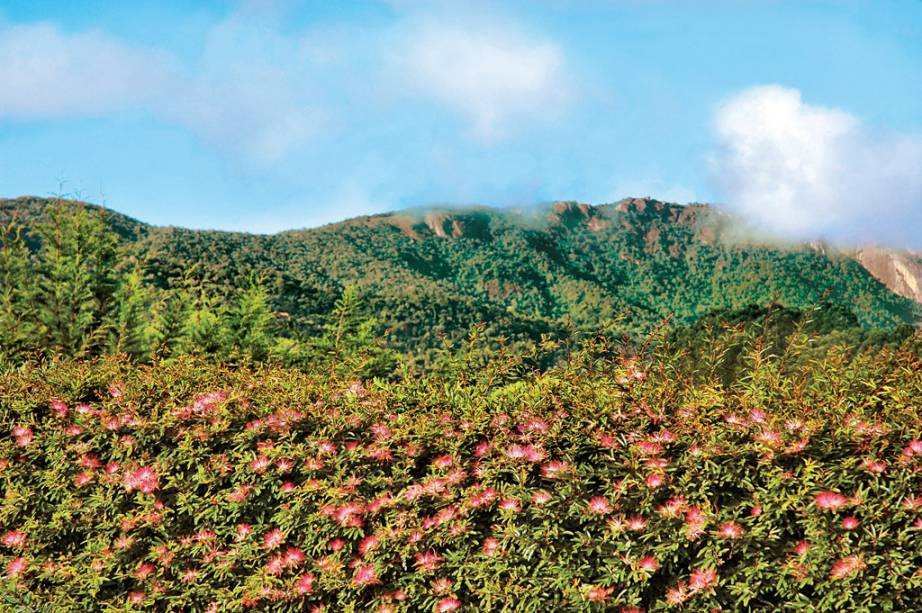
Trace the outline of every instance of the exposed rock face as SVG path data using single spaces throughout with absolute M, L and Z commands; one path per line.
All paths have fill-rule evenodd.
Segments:
M 893 292 L 916 301 L 922 304 L 922 253 L 895 250 L 882 247 L 865 247 L 856 251 L 852 257 Z
M 548 220 L 553 224 L 558 224 L 571 227 L 581 224 L 586 224 L 589 229 L 593 231 L 598 231 L 608 226 L 608 221 L 604 219 L 597 207 L 587 204 L 583 204 L 570 201 L 560 201 L 552 204 L 551 209 L 548 215 Z
M 430 212 L 425 215 L 425 223 L 438 237 L 489 239 L 491 234 L 490 229 L 490 220 L 489 215 L 477 212 L 461 212 L 457 213 L 441 212 Z

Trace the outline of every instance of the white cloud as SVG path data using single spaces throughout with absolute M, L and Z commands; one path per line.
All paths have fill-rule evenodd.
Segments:
M 26 118 L 86 116 L 113 111 L 141 102 L 166 86 L 169 80 L 168 60 L 162 55 L 148 50 L 132 48 L 105 34 L 96 32 L 64 34 L 51 24 L 39 23 L 0 28 L 0 117 Z
M 922 138 L 915 136 L 897 136 L 876 132 L 867 128 L 854 116 L 842 110 L 812 105 L 804 102 L 799 91 L 775 85 L 750 88 L 729 99 L 717 110 L 715 126 L 721 149 L 712 161 L 714 173 L 728 204 L 765 229 L 798 238 L 824 237 L 843 240 L 919 241 L 917 235 L 922 211 Z
M 470 122 L 473 135 L 481 140 L 490 141 L 506 136 L 521 119 L 554 118 L 566 103 L 569 96 L 563 51 L 552 41 L 527 35 L 512 27 L 482 22 L 451 22 L 448 15 L 441 18 L 412 19 L 407 27 L 400 30 L 396 47 L 390 57 L 390 75 L 394 81 L 403 85 L 408 93 L 431 98 L 462 115 Z
M 125 110 L 139 110 L 165 121 L 184 126 L 210 144 L 246 160 L 272 163 L 314 134 L 324 115 L 312 96 L 312 86 L 303 74 L 311 61 L 305 49 L 317 51 L 303 39 L 282 37 L 259 25 L 249 13 L 236 13 L 211 29 L 201 56 L 194 65 L 186 65 L 165 53 L 135 47 L 100 32 L 66 33 L 47 23 L 0 27 L 0 119 L 35 120 L 50 118 L 98 116 Z

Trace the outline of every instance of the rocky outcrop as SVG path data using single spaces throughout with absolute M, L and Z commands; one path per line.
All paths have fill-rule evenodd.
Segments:
M 456 213 L 450 212 L 438 212 L 434 211 L 425 214 L 425 223 L 433 233 L 442 238 L 464 238 L 489 239 L 491 235 L 490 228 L 490 218 L 488 214 L 477 212 Z
M 588 204 L 584 204 L 571 201 L 559 201 L 553 203 L 548 214 L 548 220 L 551 224 L 572 227 L 585 224 L 591 231 L 598 231 L 608 226 L 608 222 L 602 215 L 597 207 Z
M 873 276 L 879 280 L 892 291 L 922 304 L 922 253 L 903 251 L 881 247 L 866 247 L 858 250 L 850 255 L 863 266 Z

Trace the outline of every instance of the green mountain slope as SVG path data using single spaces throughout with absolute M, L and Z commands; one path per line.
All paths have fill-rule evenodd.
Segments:
M 253 270 L 263 274 L 273 291 L 275 309 L 288 315 L 292 325 L 311 326 L 319 313 L 327 312 L 345 284 L 357 285 L 396 343 L 422 348 L 438 346 L 440 336 L 459 337 L 479 322 L 486 322 L 489 333 L 515 338 L 537 338 L 541 333 L 560 331 L 567 327 L 595 328 L 623 315 L 625 328 L 642 333 L 663 322 L 688 323 L 713 310 L 777 303 L 796 308 L 809 307 L 823 300 L 850 308 L 864 327 L 888 327 L 918 321 L 920 306 L 890 291 L 851 258 L 802 246 L 782 246 L 734 241 L 732 219 L 706 205 L 683 206 L 636 198 L 600 207 L 566 202 L 522 211 L 483 208 L 411 211 L 356 218 L 323 227 L 265 235 L 155 227 L 108 211 L 107 218 L 133 252 L 144 260 L 153 283 L 165 287 L 191 269 L 207 284 L 228 289 Z M 38 199 L 0 200 L 0 220 L 16 214 L 28 225 L 48 203 Z

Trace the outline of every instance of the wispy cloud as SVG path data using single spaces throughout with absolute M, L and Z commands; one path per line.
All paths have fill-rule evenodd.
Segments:
M 455 14 L 410 17 L 396 35 L 397 43 L 389 54 L 389 78 L 408 95 L 429 98 L 463 116 L 469 123 L 472 135 L 487 143 L 509 135 L 525 120 L 545 119 L 557 117 L 570 98 L 564 51 L 550 39 L 525 33 L 511 23 L 489 18 L 472 19 Z
M 138 47 L 101 32 L 65 33 L 52 24 L 44 23 L 0 27 L 0 119 L 26 120 L 91 117 L 127 110 L 147 112 L 158 119 L 186 127 L 212 145 L 242 159 L 263 162 L 276 161 L 314 133 L 326 114 L 312 96 L 309 80 L 303 78 L 315 50 L 300 39 L 276 36 L 252 23 L 253 15 L 236 13 L 211 29 L 201 57 L 190 66 L 164 52 Z
M 170 87 L 173 68 L 168 57 L 155 51 L 133 47 L 101 32 L 63 33 L 52 23 L 0 26 L 0 118 L 32 119 L 49 117 L 60 118 L 98 115 L 143 103 Z
M 727 100 L 716 112 L 715 126 L 721 149 L 712 159 L 712 169 L 728 204 L 765 229 L 797 238 L 825 237 L 836 240 L 857 241 L 872 240 L 919 244 L 918 230 L 922 217 L 922 137 L 892 135 L 871 129 L 847 111 L 805 103 L 798 90 L 774 85 L 752 87 Z

